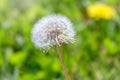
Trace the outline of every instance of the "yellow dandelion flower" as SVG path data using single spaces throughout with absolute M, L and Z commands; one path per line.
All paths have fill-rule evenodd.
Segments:
M 112 8 L 112 7 L 105 4 L 103 4 L 97 3 L 99 4 L 95 4 L 88 6 L 87 11 L 89 17 L 97 19 L 111 19 L 115 14 L 116 13 L 114 8 Z

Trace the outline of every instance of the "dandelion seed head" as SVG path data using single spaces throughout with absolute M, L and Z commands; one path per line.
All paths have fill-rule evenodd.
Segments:
M 32 39 L 33 44 L 34 42 L 35 47 L 39 48 L 40 49 L 48 49 L 53 46 L 57 44 L 57 45 L 61 45 L 62 43 L 66 43 L 66 44 L 70 43 L 74 41 L 74 37 L 75 33 L 72 27 L 72 23 L 71 22 L 67 17 L 60 15 L 56 14 L 58 15 L 52 15 L 46 16 L 41 19 L 36 23 L 32 29 L 31 35 Z

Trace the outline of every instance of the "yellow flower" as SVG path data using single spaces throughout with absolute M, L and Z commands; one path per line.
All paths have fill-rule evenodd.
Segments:
M 87 9 L 88 16 L 92 18 L 99 19 L 110 19 L 114 16 L 116 12 L 115 11 L 113 7 L 112 9 L 112 7 L 105 4 L 103 4 L 97 3 L 99 4 L 94 4 L 89 6 Z

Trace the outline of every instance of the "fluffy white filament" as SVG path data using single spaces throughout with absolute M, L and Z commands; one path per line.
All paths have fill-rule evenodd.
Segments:
M 60 45 L 63 43 L 67 43 L 72 42 L 74 41 L 74 37 L 75 33 L 72 27 L 72 23 L 71 22 L 67 17 L 59 15 L 50 15 L 45 17 L 44 17 L 37 22 L 34 26 L 32 30 L 32 34 L 31 32 L 32 36 L 31 35 L 32 39 L 33 44 L 34 42 L 35 47 L 36 47 L 40 49 L 48 49 L 52 46 L 57 45 L 55 44 Z

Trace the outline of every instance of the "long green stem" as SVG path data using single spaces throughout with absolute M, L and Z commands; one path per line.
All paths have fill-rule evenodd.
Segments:
M 69 74 L 68 74 L 66 66 L 64 62 L 64 61 L 61 50 L 59 46 L 60 45 L 56 45 L 57 52 L 60 60 L 61 61 L 64 72 L 66 80 L 70 80 Z

